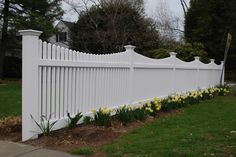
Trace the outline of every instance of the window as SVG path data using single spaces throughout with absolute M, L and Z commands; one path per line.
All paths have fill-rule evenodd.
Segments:
M 56 42 L 66 42 L 67 40 L 67 32 L 60 32 L 56 34 Z

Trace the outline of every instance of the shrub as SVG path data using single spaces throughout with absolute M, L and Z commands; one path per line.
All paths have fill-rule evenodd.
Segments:
M 96 125 L 101 126 L 111 126 L 111 114 L 112 110 L 111 110 L 106 107 L 102 107 L 104 108 L 100 108 L 97 112 L 96 110 L 92 110 L 92 111 L 94 115 L 94 121 Z
M 76 127 L 78 122 L 83 116 L 81 112 L 78 113 L 73 117 L 70 116 L 70 113 L 67 113 L 67 115 L 69 119 L 69 123 L 68 127 L 71 128 L 75 128 Z
M 161 59 L 166 58 L 170 56 L 169 53 L 170 52 L 172 52 L 168 50 L 163 48 L 160 48 L 156 50 L 153 50 L 154 58 L 159 59 Z
M 133 112 L 131 112 L 135 109 L 130 105 L 124 105 L 120 107 L 116 110 L 116 115 L 117 119 L 125 125 L 130 122 L 134 119 Z
M 51 131 L 52 131 L 53 127 L 57 122 L 58 121 L 50 122 L 50 120 L 52 115 L 50 114 L 48 119 L 47 117 L 43 115 L 40 117 L 41 121 L 39 124 L 35 119 L 34 119 L 32 115 L 31 116 L 31 117 L 34 121 L 40 130 L 43 135 L 46 136 L 50 135 Z
M 189 43 L 184 43 L 186 44 L 181 44 L 170 47 L 168 49 L 162 48 L 160 48 L 155 50 L 149 51 L 152 52 L 154 58 L 159 59 L 165 58 L 169 56 L 169 52 L 175 52 L 177 53 L 177 57 L 182 60 L 185 61 L 190 62 L 188 61 L 193 61 L 195 56 L 199 56 L 201 61 L 205 63 L 209 63 L 209 61 L 207 53 L 204 49 L 204 46 L 200 43 L 194 43 L 193 45 Z

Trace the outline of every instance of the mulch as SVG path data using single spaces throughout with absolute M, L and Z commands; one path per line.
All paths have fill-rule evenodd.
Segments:
M 21 121 L 21 117 L 5 117 L 0 119 L 0 140 L 5 140 L 10 141 L 17 142 L 21 140 L 21 128 L 22 130 Z
M 148 123 L 154 122 L 157 118 L 150 117 L 144 122 L 138 121 L 134 121 L 126 125 L 123 125 L 114 118 L 112 120 L 112 127 L 103 127 L 91 125 L 80 125 L 72 130 L 67 128 L 55 131 L 52 132 L 50 136 L 41 136 L 37 139 L 24 142 L 26 144 L 44 148 L 67 152 L 75 148 L 86 147 L 90 147 L 95 149 L 96 153 L 91 156 L 105 156 L 99 149 L 102 145 L 110 143 L 118 139 L 121 135 L 134 129 L 142 126 Z M 8 117 L 0 120 L 0 140 L 4 140 L 17 142 L 21 142 L 21 117 Z M 160 112 L 159 117 L 166 117 L 172 115 L 178 114 L 183 112 L 183 110 L 176 110 L 167 113 L 163 112 Z

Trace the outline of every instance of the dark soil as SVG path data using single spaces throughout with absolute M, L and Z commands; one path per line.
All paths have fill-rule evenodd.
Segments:
M 8 117 L 0 119 L 0 140 L 6 140 L 10 141 L 17 142 L 21 140 L 21 117 Z
M 100 157 L 105 155 L 98 149 L 103 145 L 111 142 L 119 138 L 123 134 L 131 130 L 139 127 L 145 124 L 153 122 L 157 118 L 149 117 L 145 122 L 137 121 L 132 122 L 124 126 L 114 118 L 113 118 L 111 127 L 100 127 L 92 125 L 80 125 L 76 128 L 72 129 L 67 128 L 55 131 L 52 132 L 50 136 L 40 136 L 38 139 L 25 142 L 23 143 L 39 147 L 67 152 L 73 149 L 83 147 L 91 147 L 95 149 L 96 153 L 91 156 L 98 156 Z M 21 142 L 21 122 L 20 118 L 16 118 L 12 120 L 7 119 L 0 121 L 0 140 L 5 140 L 17 142 Z M 179 113 L 183 112 L 183 110 L 177 110 L 170 112 L 166 113 L 164 112 L 160 112 L 159 116 L 162 117 L 168 116 Z

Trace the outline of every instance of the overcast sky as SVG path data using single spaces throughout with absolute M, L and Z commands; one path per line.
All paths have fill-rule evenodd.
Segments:
M 180 2 L 180 0 L 144 0 L 145 2 L 145 10 L 147 15 L 151 17 L 155 16 L 155 13 L 161 1 L 163 4 L 163 2 L 166 3 L 169 8 L 169 9 L 174 15 L 180 17 L 178 18 L 183 19 L 183 11 Z M 78 16 L 74 12 L 70 12 L 69 6 L 67 4 L 63 4 L 63 9 L 64 9 L 66 14 L 64 15 L 63 19 L 69 21 L 77 21 Z M 190 0 L 185 0 L 189 3 Z M 81 0 L 74 0 L 75 2 Z
M 174 15 L 179 17 L 182 18 L 184 17 L 184 15 L 180 1 L 181 0 L 145 0 L 145 7 L 146 13 L 150 16 L 155 16 L 155 11 L 156 13 L 159 4 L 162 3 L 166 3 L 166 4 L 171 12 L 173 12 Z M 186 0 L 189 6 L 189 1 L 191 0 Z

